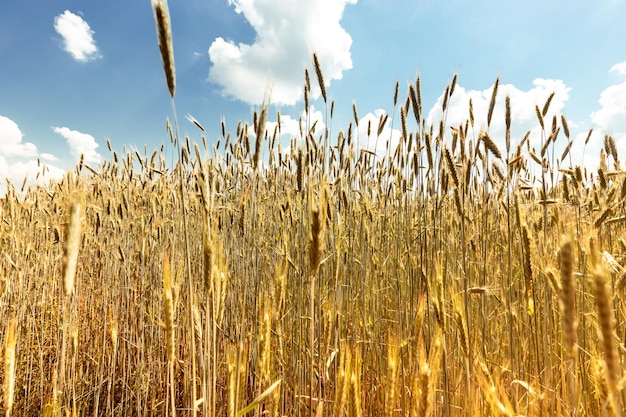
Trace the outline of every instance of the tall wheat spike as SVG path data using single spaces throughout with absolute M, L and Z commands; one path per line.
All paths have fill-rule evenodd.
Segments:
M 482 140 L 485 145 L 486 149 L 490 151 L 496 158 L 501 159 L 502 159 L 502 156 L 500 151 L 497 146 L 497 145 L 486 131 L 481 131 L 480 136 L 479 134 L 479 139 Z
M 157 36 L 167 84 L 170 95 L 173 98 L 175 94 L 176 82 L 174 57 L 172 36 L 169 10 L 167 0 L 152 0 L 152 4 L 157 28 Z
M 490 101 L 488 113 L 487 118 L 487 123 L 488 127 L 490 126 L 493 113 L 495 106 L 496 99 L 498 91 L 499 82 L 499 78 L 496 78 L 496 79 L 493 86 L 492 95 Z
M 314 53 L 313 56 L 315 70 L 318 81 L 318 82 L 323 99 L 326 104 L 327 100 L 327 95 L 323 75 L 317 53 Z

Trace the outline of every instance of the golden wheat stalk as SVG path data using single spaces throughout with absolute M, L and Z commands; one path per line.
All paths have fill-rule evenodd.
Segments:
M 402 141 L 407 141 L 408 139 L 406 114 L 405 109 L 403 106 L 400 110 L 401 122 Z
M 545 130 L 544 121 L 543 116 L 540 110 L 538 105 L 536 105 L 535 108 L 535 112 L 542 129 L 543 130 Z
M 386 387 L 384 395 L 385 395 L 385 417 L 392 417 L 395 413 L 397 400 L 399 393 L 398 375 L 399 361 L 398 343 L 397 338 L 394 334 L 390 333 L 388 336 L 387 345 L 387 369 L 385 385 Z
M 172 285 L 172 276 L 169 253 L 165 250 L 163 257 L 163 283 L 164 305 L 164 317 L 166 333 L 166 348 L 168 361 L 171 362 L 175 359 L 174 338 L 174 309 Z
M 496 79 L 493 86 L 492 95 L 490 101 L 487 119 L 487 123 L 488 127 L 490 126 L 493 113 L 495 106 L 496 99 L 498 91 L 499 83 L 499 78 L 496 78 Z
M 444 155 L 449 172 L 453 180 L 454 186 L 458 188 L 459 186 L 459 180 L 458 175 L 455 164 L 454 164 L 451 153 L 448 147 L 444 145 Z
M 523 223 L 522 227 L 522 231 L 523 261 L 523 268 L 526 287 L 526 295 L 528 306 L 527 312 L 531 317 L 534 313 L 533 281 L 532 265 L 531 262 L 531 248 L 529 232 L 527 225 Z
M 562 312 L 564 343 L 567 353 L 571 358 L 575 358 L 577 346 L 576 347 L 577 334 L 577 324 L 575 302 L 576 282 L 573 276 L 573 251 L 572 244 L 569 238 L 564 238 L 561 247 L 559 255 L 560 259 L 561 287 Z
M 575 296 L 576 298 L 576 282 L 573 275 L 574 256 L 571 240 L 567 237 L 563 237 L 561 247 L 559 253 L 559 257 L 561 281 L 560 286 L 563 333 L 563 342 L 567 356 L 566 363 L 567 374 L 566 375 L 566 383 L 571 397 L 570 402 L 570 410 L 576 410 L 578 402 L 578 395 L 576 381 L 577 337 L 577 331 L 578 323 L 576 315 Z M 548 273 L 548 278 L 552 275 Z M 555 290 L 559 290 L 558 286 Z
M 64 295 L 68 296 L 74 293 L 74 281 L 76 272 L 78 255 L 81 239 L 81 205 L 79 202 L 75 202 L 71 205 L 70 212 L 70 217 L 67 229 L 66 243 L 65 244 L 63 259 Z
M 167 84 L 170 95 L 173 98 L 175 94 L 176 80 L 173 47 L 169 9 L 168 7 L 167 0 L 152 0 L 152 4 L 157 28 L 157 36 Z
M 317 208 L 312 210 L 311 236 L 309 257 L 310 259 L 311 274 L 315 277 L 318 273 L 322 257 L 323 247 L 323 241 L 324 223 L 322 217 L 322 208 Z
M 479 135 L 479 139 L 482 140 L 487 150 L 488 150 L 498 159 L 502 159 L 502 156 L 500 151 L 497 146 L 497 145 L 486 131 L 481 131 Z
M 15 384 L 15 379 L 16 361 L 15 357 L 16 345 L 16 330 L 17 320 L 14 315 L 9 322 L 5 337 L 4 346 L 4 373 L 3 396 L 5 415 L 7 417 L 11 415 L 14 400 Z
M 567 139 L 569 139 L 570 135 L 570 133 L 567 121 L 564 115 L 561 115 L 561 124 L 563 128 L 564 133 Z
M 316 74 L 323 99 L 326 104 L 327 101 L 327 95 L 323 75 L 317 53 L 313 53 L 313 57 L 315 69 Z
M 510 96 L 507 95 L 505 101 L 505 122 L 506 130 L 505 135 L 506 145 L 506 149 L 507 153 L 509 152 L 510 148 L 511 126 L 511 111 Z
M 620 376 L 619 373 L 620 366 L 616 346 L 614 339 L 614 330 L 615 326 L 612 308 L 612 299 L 611 292 L 608 285 L 608 273 L 602 265 L 598 263 L 594 271 L 594 284 L 596 308 L 597 308 L 598 322 L 602 345 L 605 355 L 605 361 L 610 391 L 614 393 Z
M 555 95 L 555 92 L 552 92 L 547 99 L 542 110 L 542 116 L 544 117 L 546 116 L 550 106 L 551 102 Z
M 261 113 L 259 117 L 255 126 L 255 148 L 253 158 L 253 168 L 257 170 L 261 154 L 262 142 L 265 136 L 265 127 L 267 119 L 268 108 L 269 104 L 269 99 L 267 94 L 262 106 Z

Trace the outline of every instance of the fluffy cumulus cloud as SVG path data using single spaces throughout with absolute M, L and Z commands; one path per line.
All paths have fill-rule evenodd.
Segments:
M 615 72 L 626 75 L 626 61 L 614 65 L 611 67 L 610 72 Z
M 0 115 L 0 155 L 7 157 L 36 157 L 37 153 L 36 145 L 27 142 L 26 143 L 22 142 L 23 134 L 16 123 L 7 117 Z
M 591 119 L 597 127 L 613 132 L 613 134 L 626 134 L 626 82 L 615 85 L 611 85 L 602 92 L 599 99 L 600 109 L 591 113 Z
M 54 18 L 54 27 L 57 33 L 62 37 L 64 50 L 68 52 L 74 59 L 80 62 L 87 62 L 101 57 L 99 50 L 93 37 L 94 32 L 86 21 L 80 16 L 67 10 Z
M 64 172 L 63 170 L 49 163 L 56 161 L 52 155 L 44 154 L 39 155 L 35 145 L 28 142 L 23 142 L 24 135 L 21 131 L 17 123 L 7 117 L 0 115 L 0 178 L 6 179 L 15 187 L 21 187 L 23 183 L 27 187 L 48 182 L 51 180 L 61 178 Z M 0 184 L 0 196 L 5 194 L 7 190 L 7 181 L 3 180 Z
M 621 83 L 612 85 L 606 88 L 600 95 L 599 102 L 600 108 L 590 114 L 594 125 L 594 133 L 589 141 L 598 149 L 602 147 L 605 134 L 612 135 L 617 143 L 618 154 L 620 149 L 626 149 L 626 81 Z M 623 76 L 626 76 L 626 61 L 614 65 L 609 72 L 616 72 Z M 625 155 L 617 155 L 623 160 Z
M 96 150 L 99 146 L 94 137 L 88 134 L 73 130 L 66 127 L 53 127 L 53 131 L 65 138 L 70 149 L 70 154 L 76 159 L 77 163 L 84 154 L 84 162 L 89 163 L 96 164 L 102 161 L 102 157 Z
M 219 38 L 212 43 L 208 51 L 212 64 L 208 79 L 220 86 L 222 94 L 253 104 L 261 104 L 267 91 L 270 87 L 272 103 L 291 105 L 301 99 L 305 67 L 311 67 L 312 53 L 317 52 L 327 86 L 334 79 L 341 79 L 344 71 L 352 68 L 350 49 L 353 40 L 339 23 L 347 4 L 355 4 L 358 0 L 314 0 L 299 2 L 288 0 L 228 0 L 237 13 L 243 14 L 256 33 L 254 44 L 239 44 Z M 319 95 L 314 70 L 310 77 L 315 96 Z

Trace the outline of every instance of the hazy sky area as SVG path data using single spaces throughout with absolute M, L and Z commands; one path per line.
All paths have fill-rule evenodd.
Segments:
M 356 102 L 360 119 L 359 146 L 383 153 L 386 140 L 396 141 L 399 135 L 398 109 L 392 131 L 390 124 L 379 141 L 365 133 L 368 119 L 377 127 L 379 114 L 392 112 L 395 81 L 400 82 L 400 97 L 406 97 L 407 86 L 421 73 L 423 105 L 429 120 L 438 126 L 443 92 L 455 73 L 460 76 L 445 119 L 449 127 L 468 119 L 468 101 L 472 97 L 478 130 L 486 125 L 486 115 L 495 77 L 501 78 L 498 99 L 490 132 L 498 144 L 504 149 L 504 96 L 510 95 L 513 113 L 513 145 L 532 129 L 531 145 L 537 147 L 541 139 L 534 105 L 542 107 L 549 94 L 555 93 L 547 119 L 565 114 L 574 142 L 571 155 L 562 165 L 595 165 L 606 133 L 614 135 L 618 150 L 626 154 L 626 2 L 622 0 L 589 1 L 399 0 L 170 0 L 177 82 L 176 99 L 180 134 L 200 143 L 200 131 L 183 116 L 191 114 L 207 129 L 207 141 L 213 145 L 221 135 L 220 120 L 234 136 L 238 120 L 249 121 L 270 87 L 272 103 L 267 126 L 272 130 L 280 109 L 284 146 L 294 137 L 299 139 L 298 120 L 304 109 L 303 96 L 304 67 L 310 68 L 314 90 L 311 115 L 322 127 L 325 109 L 312 68 L 312 53 L 316 50 L 324 73 L 329 99 L 335 101 L 332 138 L 353 119 L 352 102 Z M 164 123 L 172 112 L 158 47 L 151 1 L 9 0 L 0 3 L 0 194 L 6 191 L 6 177 L 18 188 L 27 174 L 31 185 L 44 164 L 48 170 L 45 178 L 55 178 L 74 168 L 82 153 L 91 167 L 112 156 L 106 146 L 107 137 L 118 154 L 125 149 L 151 152 L 170 141 Z M 585 149 L 584 141 L 590 128 L 595 132 Z M 565 147 L 567 140 L 561 133 L 556 146 Z

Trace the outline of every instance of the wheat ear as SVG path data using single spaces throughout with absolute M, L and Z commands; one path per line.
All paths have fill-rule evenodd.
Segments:
M 315 70 L 322 96 L 325 103 L 327 102 L 327 95 L 323 75 L 318 57 L 316 53 L 314 53 L 313 56 Z
M 152 5 L 155 17 L 159 47 L 164 69 L 169 92 L 171 97 L 173 98 L 175 94 L 176 81 L 171 26 L 169 10 L 167 0 L 152 0 Z

